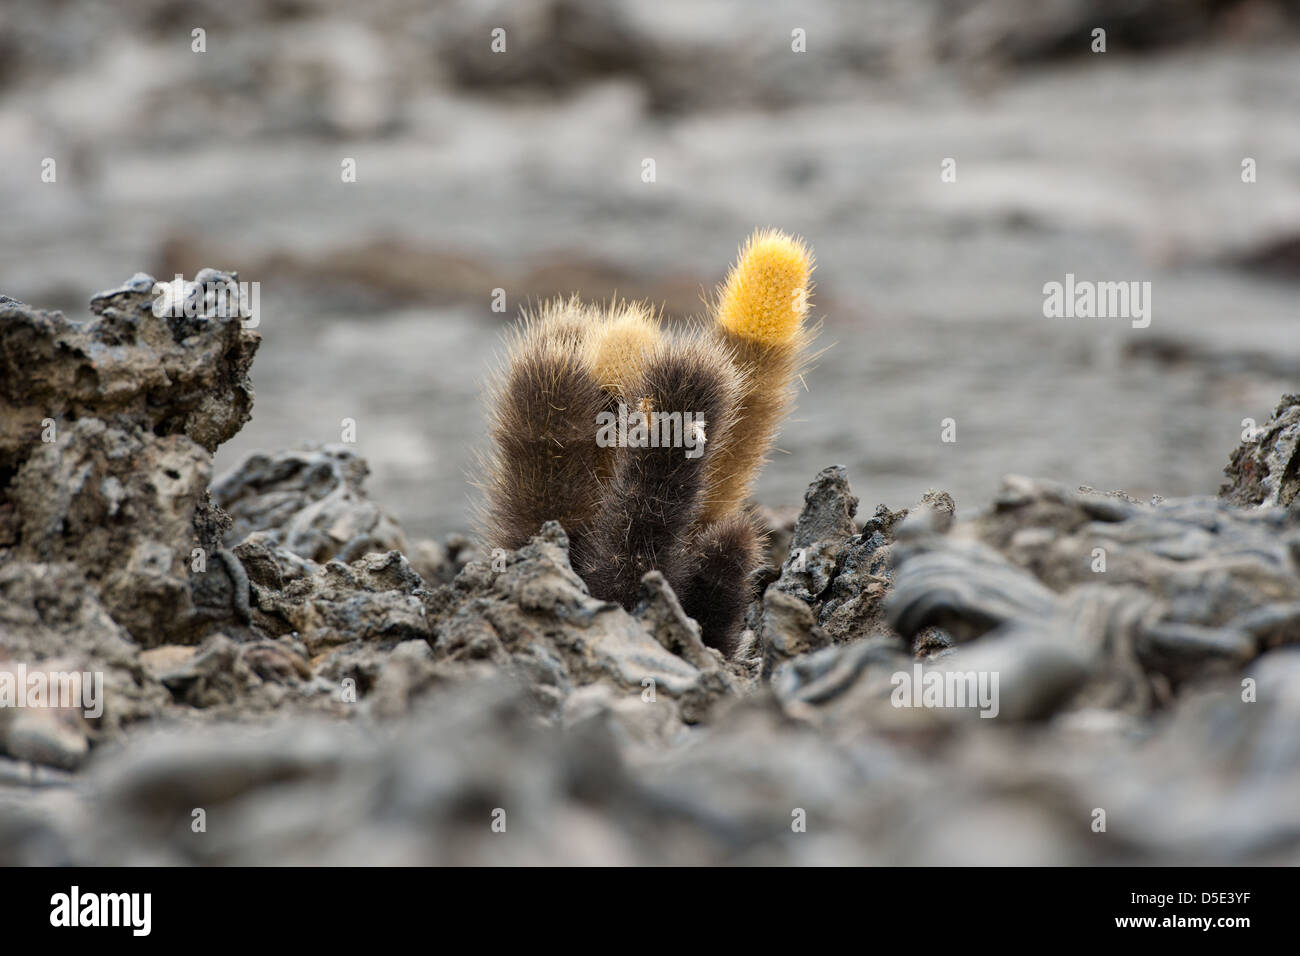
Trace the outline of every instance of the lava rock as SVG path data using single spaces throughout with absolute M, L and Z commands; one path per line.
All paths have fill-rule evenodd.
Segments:
M 1225 470 L 1225 479 L 1219 490 L 1219 496 L 1239 506 L 1263 505 L 1287 508 L 1294 507 L 1300 490 L 1300 395 L 1289 394 L 1282 397 L 1270 420 L 1235 449 Z

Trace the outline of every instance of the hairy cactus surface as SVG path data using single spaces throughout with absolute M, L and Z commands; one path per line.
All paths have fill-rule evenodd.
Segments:
M 549 520 L 558 520 L 569 534 L 571 562 L 594 596 L 631 608 L 638 598 L 643 574 L 660 570 L 710 645 L 731 653 L 748 603 L 761 545 L 746 502 L 786 413 L 811 333 L 807 325 L 813 255 L 802 242 L 772 229 L 754 233 L 716 296 L 708 322 L 677 330 L 665 328 L 651 309 L 641 304 L 586 305 L 576 298 L 556 300 L 527 315 L 510 335 L 505 363 L 489 388 L 491 449 L 483 463 L 485 506 L 480 522 L 488 547 L 517 550 Z

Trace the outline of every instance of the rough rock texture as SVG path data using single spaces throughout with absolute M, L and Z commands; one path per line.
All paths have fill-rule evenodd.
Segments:
M 604 680 L 623 692 L 667 698 L 685 708 L 684 719 L 698 719 L 704 703 L 733 689 L 719 657 L 702 645 L 696 624 L 683 614 L 675 596 L 657 571 L 646 576 L 645 596 L 634 617 L 617 604 L 594 599 L 569 564 L 567 535 L 552 521 L 531 542 L 509 556 L 500 572 L 481 562 L 471 562 L 452 585 L 443 588 L 433 599 L 439 618 L 432 641 L 435 658 L 456 661 L 488 660 L 521 677 L 548 714 L 555 715 L 576 686 Z
M 249 419 L 253 395 L 247 374 L 260 337 L 234 314 L 207 307 L 197 315 L 155 314 L 154 279 L 139 273 L 123 286 L 92 298 L 90 320 L 79 322 L 5 298 L 0 301 L 0 552 L 5 563 L 26 562 L 35 575 L 39 564 L 66 562 L 77 566 L 112 619 L 140 644 L 196 640 L 231 608 L 203 603 L 221 592 L 194 570 L 194 550 L 202 546 L 212 451 Z M 206 269 L 198 278 L 205 282 L 234 282 L 238 277 Z
M 274 455 L 252 454 L 213 484 L 213 501 L 233 519 L 232 527 L 224 534 L 227 545 L 233 547 L 255 532 L 267 531 L 268 540 L 302 557 L 319 562 L 334 560 L 350 561 L 372 551 L 407 550 L 407 541 L 394 520 L 366 497 L 362 488 L 368 469 L 365 462 L 344 444 L 295 449 Z
M 899 529 L 897 585 L 888 603 L 889 622 L 906 637 L 936 624 L 959 640 L 1002 641 L 1023 637 L 1088 657 L 1089 667 L 1078 672 L 1077 687 L 1088 702 L 1140 711 L 1166 704 L 1182 684 L 1231 675 L 1271 647 L 1300 641 L 1300 519 L 1281 511 L 1245 512 L 1209 497 L 1142 505 L 1115 497 L 1070 491 L 1053 483 L 1010 478 L 991 512 L 945 536 L 922 526 Z M 1048 680 L 1052 671 L 1043 667 L 1026 678 Z
M 53 418 L 59 424 L 93 416 L 126 431 L 142 429 L 158 436 L 184 435 L 210 452 L 236 433 L 249 418 L 254 395 L 247 377 L 260 337 L 235 315 L 219 315 L 215 309 L 198 316 L 170 315 L 160 318 L 153 314 L 155 279 L 139 273 L 122 286 L 96 295 L 91 301 L 91 320 L 71 320 L 59 312 L 41 311 L 0 295 L 0 319 L 4 328 L 0 366 L 0 471 L 15 470 L 42 442 L 43 418 Z M 205 269 L 198 281 L 237 281 L 238 276 Z
M 58 670 L 78 672 L 89 670 L 102 672 L 105 692 L 104 713 L 86 729 L 109 738 L 123 727 L 156 715 L 168 700 L 166 691 L 140 664 L 139 649 L 95 597 L 84 575 L 75 565 L 15 563 L 0 566 L 0 667 L 21 662 L 34 666 L 51 659 L 64 663 Z M 0 751 L 5 740 L 0 730 Z
M 68 332 L 68 349 L 47 341 L 71 324 L 7 301 L 0 333 L 5 395 L 20 421 L 42 421 L 25 399 L 55 407 L 51 440 L 7 440 L 0 511 L 0 864 L 839 863 L 1287 863 L 1300 851 L 1300 751 L 1294 737 L 1300 697 L 1300 516 L 1286 498 L 1294 457 L 1294 398 L 1229 471 L 1242 479 L 1226 497 L 1144 502 L 1010 477 L 990 511 L 959 519 L 951 496 L 932 490 L 908 511 L 880 506 L 863 524 L 843 467 L 817 474 L 795 521 L 772 517 L 771 562 L 735 660 L 706 647 L 662 574 L 647 574 L 634 611 L 593 598 L 570 565 L 565 530 L 553 522 L 517 551 L 485 562 L 463 538 L 412 544 L 363 490 L 366 463 L 342 445 L 252 456 L 209 487 L 210 446 L 248 411 L 206 413 L 209 393 L 238 403 L 255 337 L 219 320 L 177 325 L 145 315 L 142 281 L 96 300 L 103 316 Z M 105 712 L 5 703 L 5 681 L 22 673 L 103 675 Z M 100 382 L 126 382 L 101 396 L 77 382 L 87 361 Z M 969 697 L 926 701 L 923 686 L 968 687 Z M 153 385 L 144 342 L 171 371 Z
M 778 648 L 793 639 L 804 651 L 830 641 L 847 641 L 875 634 L 892 634 L 884 620 L 882 601 L 891 586 L 892 573 L 890 559 L 895 525 L 909 514 L 906 509 L 894 511 L 881 504 L 859 530 L 855 520 L 859 499 L 851 494 L 845 468 L 834 466 L 821 470 L 805 493 L 804 506 L 791 532 L 780 573 L 768 591 L 769 599 L 756 603 L 749 620 L 770 662 L 770 654 L 785 655 Z M 950 525 L 955 505 L 945 492 L 929 492 L 917 507 L 940 516 L 940 521 Z M 783 600 L 774 606 L 770 597 L 778 593 L 792 596 L 807 605 L 813 612 L 809 623 L 818 627 L 806 637 L 792 638 L 794 632 L 804 632 L 803 614 Z M 771 629 L 777 621 L 783 621 L 784 638 L 771 635 Z M 760 606 L 761 616 L 754 616 Z
M 1235 449 L 1225 470 L 1226 477 L 1218 492 L 1221 497 L 1238 506 L 1261 505 L 1295 508 L 1300 492 L 1300 395 L 1284 395 L 1271 419 Z
M 805 494 L 803 509 L 796 523 L 787 557 L 781 568 L 781 575 L 775 585 L 778 590 L 792 594 L 809 604 L 820 600 L 836 571 L 837 560 L 849 537 L 858 531 L 854 520 L 859 500 L 851 494 L 845 469 L 839 465 L 821 470 Z

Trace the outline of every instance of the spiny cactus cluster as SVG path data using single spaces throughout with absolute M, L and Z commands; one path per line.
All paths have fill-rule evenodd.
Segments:
M 554 301 L 525 316 L 510 338 L 506 362 L 490 388 L 492 446 L 483 467 L 486 502 L 480 523 L 488 546 L 515 550 L 549 520 L 558 520 L 569 535 L 572 565 L 594 596 L 632 608 L 644 573 L 658 569 L 672 586 L 687 613 L 699 623 L 704 641 L 728 654 L 735 648 L 761 544 L 747 500 L 789 404 L 810 333 L 807 325 L 812 257 L 804 243 L 776 231 L 759 231 L 749 239 L 712 305 L 710 321 L 670 331 L 645 304 L 587 305 L 575 298 Z

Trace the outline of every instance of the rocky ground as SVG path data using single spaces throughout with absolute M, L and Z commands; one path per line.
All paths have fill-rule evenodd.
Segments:
M 771 512 L 770 560 L 736 660 L 705 647 L 665 581 L 651 573 L 634 613 L 593 599 L 570 568 L 564 529 L 551 523 L 520 551 L 492 560 L 462 536 L 413 541 L 364 487 L 367 464 L 346 444 L 253 455 L 214 478 L 212 454 L 250 418 L 250 373 L 260 334 L 213 309 L 192 317 L 155 317 L 148 275 L 94 297 L 88 320 L 0 300 L 0 670 L 102 672 L 106 693 L 103 715 L 37 707 L 0 709 L 0 861 L 5 864 L 260 863 L 701 863 L 889 864 L 1284 863 L 1300 858 L 1300 572 L 1300 396 L 1284 396 L 1272 420 L 1232 453 L 1220 495 L 1150 501 L 1012 476 L 988 505 L 932 491 L 907 508 L 861 509 L 842 466 L 813 475 L 798 516 Z M 998 710 L 894 706 L 894 674 L 999 674 Z

